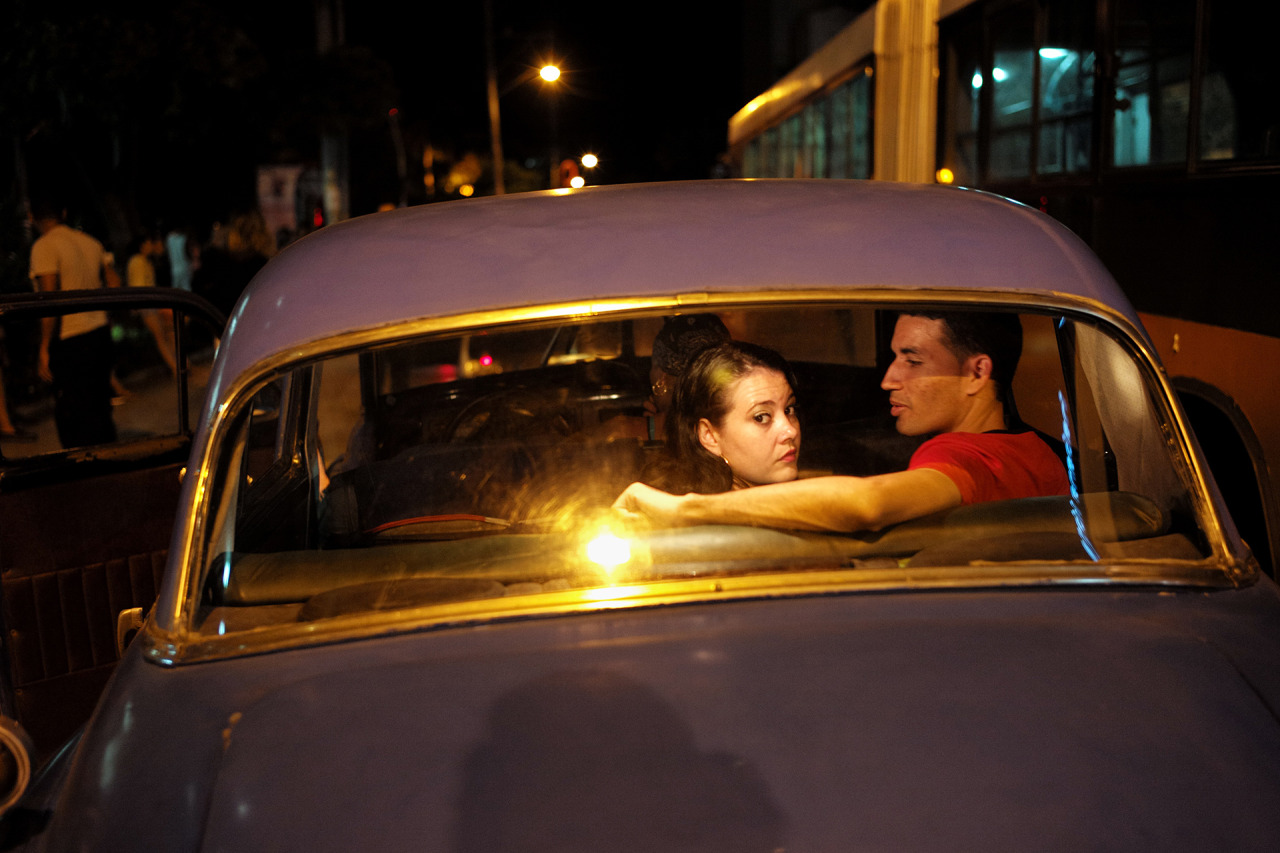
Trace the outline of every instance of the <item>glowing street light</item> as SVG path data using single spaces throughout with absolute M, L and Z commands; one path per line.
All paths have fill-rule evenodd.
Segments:
M 551 148 L 549 161 L 551 170 L 550 185 L 553 188 L 564 185 L 559 176 L 561 166 L 558 148 L 557 111 L 557 89 L 564 84 L 558 84 L 562 72 L 559 67 L 552 63 L 547 63 L 540 68 L 538 74 L 544 82 L 550 86 L 548 93 L 548 108 L 549 112 Z
M 495 195 L 505 194 L 504 161 L 502 141 L 499 99 L 504 92 L 498 88 L 498 67 L 494 39 L 494 19 L 493 0 L 484 0 L 484 34 L 486 69 L 486 89 L 490 126 L 494 187 Z M 556 65 L 547 62 L 536 72 L 546 84 L 556 84 L 561 76 L 561 71 Z M 555 100 L 553 87 L 550 105 L 553 145 L 555 133 Z M 513 86 L 531 80 L 533 71 L 530 67 Z M 556 162 L 553 151 L 552 166 Z

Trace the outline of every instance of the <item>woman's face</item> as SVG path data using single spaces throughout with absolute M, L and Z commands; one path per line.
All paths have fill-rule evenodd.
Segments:
M 749 371 L 732 383 L 727 390 L 730 406 L 721 424 L 712 424 L 708 418 L 700 419 L 697 437 L 704 448 L 728 461 L 736 480 L 751 486 L 794 480 L 798 474 L 798 454 L 800 443 L 800 430 L 793 391 L 782 373 L 760 366 Z

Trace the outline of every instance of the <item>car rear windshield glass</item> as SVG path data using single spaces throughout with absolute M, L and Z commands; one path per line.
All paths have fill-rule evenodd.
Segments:
M 464 612 L 477 615 L 680 591 L 684 595 L 833 582 L 855 588 L 861 578 L 909 578 L 992 567 L 1028 580 L 1094 572 L 1101 566 L 1203 563 L 1213 550 L 1200 522 L 1205 506 L 1153 373 L 1121 338 L 1090 317 L 962 308 L 949 318 L 926 307 L 827 305 L 730 307 L 669 315 L 619 314 L 578 322 L 535 323 L 392 341 L 304 363 L 273 376 L 237 405 L 218 451 L 193 591 L 197 632 L 219 634 L 377 613 Z M 960 504 L 869 529 L 822 529 L 823 515 L 779 521 L 725 517 L 694 524 L 614 505 L 632 483 L 644 482 L 673 494 L 755 489 L 799 479 L 836 491 L 911 468 L 947 478 Z M 935 332 L 977 317 L 977 328 L 1003 330 L 977 354 Z M 1001 421 L 974 451 L 966 406 L 990 414 L 992 389 Z M 971 456 L 988 458 L 975 472 Z

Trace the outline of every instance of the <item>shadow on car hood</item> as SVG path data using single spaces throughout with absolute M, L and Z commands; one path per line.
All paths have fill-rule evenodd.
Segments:
M 397 639 L 329 650 L 347 664 L 284 684 L 227 715 L 220 768 L 210 803 L 203 849 L 684 850 L 1052 848 L 1246 848 L 1263 846 L 1280 831 L 1280 729 L 1267 698 L 1276 689 L 1241 676 L 1251 654 L 1274 661 L 1276 634 L 1263 638 L 1214 610 L 1224 594 L 1020 593 L 878 596 L 744 603 L 528 622 Z

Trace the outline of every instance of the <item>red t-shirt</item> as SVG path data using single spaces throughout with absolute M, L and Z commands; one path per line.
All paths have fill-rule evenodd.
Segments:
M 940 471 L 950 478 L 960 491 L 964 504 L 1006 499 L 1068 494 L 1069 484 L 1065 468 L 1061 460 L 1046 443 L 1033 432 L 944 433 L 928 440 L 915 451 L 909 463 L 909 469 L 928 468 Z

